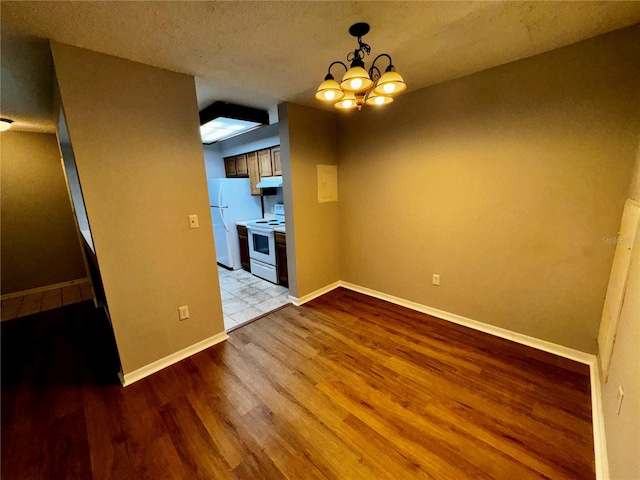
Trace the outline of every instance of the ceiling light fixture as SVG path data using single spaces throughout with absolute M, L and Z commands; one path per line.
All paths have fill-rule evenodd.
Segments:
M 199 113 L 201 126 L 200 127 L 201 139 L 203 143 L 208 144 L 224 140 L 249 131 L 264 125 L 269 124 L 269 116 L 267 111 L 217 101 L 205 108 Z
M 6 131 L 10 129 L 13 122 L 13 120 L 5 118 L 0 118 L 0 131 Z
M 346 110 L 354 108 L 361 110 L 363 105 L 384 105 L 393 102 L 393 96 L 404 91 L 407 87 L 401 75 L 396 72 L 390 56 L 384 53 L 377 56 L 368 71 L 364 68 L 364 56 L 370 54 L 371 47 L 362 41 L 362 37 L 369 32 L 370 26 L 366 23 L 356 23 L 350 27 L 349 32 L 352 36 L 357 37 L 358 47 L 347 55 L 347 61 L 351 63 L 349 69 L 344 62 L 336 61 L 330 64 L 324 80 L 320 85 L 315 95 L 316 100 L 327 102 L 333 102 L 335 108 Z M 331 68 L 337 64 L 342 65 L 346 71 L 341 82 L 337 82 L 331 73 Z M 390 61 L 383 75 L 376 65 L 378 59 L 385 57 Z

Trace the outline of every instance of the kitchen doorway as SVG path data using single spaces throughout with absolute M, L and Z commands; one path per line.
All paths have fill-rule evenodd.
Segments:
M 276 122 L 227 139 L 203 146 L 220 289 L 225 330 L 229 331 L 289 303 L 289 298 L 286 252 L 286 228 L 282 182 L 279 129 L 276 115 Z
M 290 303 L 288 298 L 289 292 L 288 288 L 281 285 L 277 285 L 262 279 L 242 269 L 236 270 L 230 270 L 218 264 L 218 271 L 220 284 L 225 330 L 229 331 L 282 306 Z

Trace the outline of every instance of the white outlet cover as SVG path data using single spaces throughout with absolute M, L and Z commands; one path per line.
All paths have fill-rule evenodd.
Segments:
M 199 225 L 198 216 L 195 214 L 188 216 L 189 224 L 189 228 L 191 229 L 195 229 L 199 228 Z

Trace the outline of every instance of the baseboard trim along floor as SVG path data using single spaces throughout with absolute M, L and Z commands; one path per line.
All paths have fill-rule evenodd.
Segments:
M 289 299 L 294 306 L 299 306 L 335 289 L 342 286 L 342 282 L 338 281 L 331 284 L 321 288 L 309 294 L 303 296 L 299 298 L 289 295 Z
M 201 351 L 224 341 L 228 339 L 228 334 L 224 331 L 220 333 L 199 342 L 138 369 L 126 374 L 119 373 L 120 380 L 123 386 L 128 386 L 148 376 L 174 364 Z
M 17 292 L 14 292 L 2 295 L 0 298 L 2 301 L 29 295 L 67 287 L 69 286 L 85 284 L 90 282 L 90 280 L 87 276 L 83 278 L 47 285 L 33 288 Z

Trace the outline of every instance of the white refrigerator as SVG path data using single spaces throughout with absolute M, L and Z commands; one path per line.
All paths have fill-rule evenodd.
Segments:
M 262 217 L 262 212 L 260 196 L 251 196 L 249 178 L 234 179 L 226 178 L 208 179 L 208 188 L 212 219 L 217 262 L 229 268 L 236 269 L 241 269 L 239 243 L 236 225 L 236 221 L 258 219 Z

